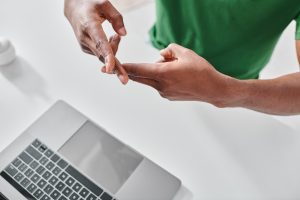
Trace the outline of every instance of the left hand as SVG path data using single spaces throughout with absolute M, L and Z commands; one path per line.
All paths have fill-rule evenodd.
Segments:
M 199 56 L 191 50 L 185 48 L 175 44 L 171 44 L 165 49 L 161 51 L 161 53 L 163 60 L 157 63 L 151 64 L 139 64 L 129 63 L 123 64 L 123 66 L 129 75 L 129 78 L 134 81 L 153 87 L 159 92 L 161 96 L 170 100 L 185 101 L 202 101 L 207 102 L 219 107 L 223 107 L 227 105 L 227 102 L 230 98 L 230 92 L 231 88 L 230 85 L 234 79 L 222 74 L 215 70 L 213 66 L 203 58 Z

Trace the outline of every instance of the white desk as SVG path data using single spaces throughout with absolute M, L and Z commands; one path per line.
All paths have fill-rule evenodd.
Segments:
M 63 1 L 45 1 L 29 0 L 25 1 L 9 0 L 2 0 L 0 4 L 0 23 L 1 35 L 9 37 L 15 45 L 20 59 L 9 66 L 0 68 L 0 150 L 10 143 L 30 124 L 57 99 L 62 99 L 70 103 L 116 136 L 180 178 L 184 184 L 193 194 L 194 200 L 209 199 L 247 199 L 251 200 L 282 199 L 300 199 L 299 187 L 300 181 L 300 137 L 296 132 L 269 116 L 242 109 L 218 109 L 204 103 L 178 103 L 165 101 L 152 89 L 132 83 L 127 86 L 122 86 L 115 77 L 104 75 L 99 72 L 101 64 L 95 58 L 82 54 L 69 24 L 63 16 Z M 146 32 L 153 20 L 154 4 L 150 4 L 133 12 L 125 13 L 125 19 L 129 34 L 123 41 L 119 51 L 119 58 L 123 61 L 155 61 L 158 57 L 158 52 L 146 44 L 144 39 Z

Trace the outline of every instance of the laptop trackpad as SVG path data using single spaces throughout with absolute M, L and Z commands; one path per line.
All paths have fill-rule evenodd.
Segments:
M 60 154 L 64 156 L 71 163 L 100 186 L 115 194 L 121 187 L 140 164 L 143 159 L 141 155 L 126 146 L 97 126 L 91 122 L 87 121 L 59 150 Z

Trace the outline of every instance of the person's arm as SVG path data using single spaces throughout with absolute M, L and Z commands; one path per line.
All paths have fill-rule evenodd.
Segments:
M 300 73 L 296 73 L 269 80 L 238 80 L 222 74 L 216 71 L 210 63 L 192 51 L 175 44 L 171 44 L 168 48 L 164 49 L 161 54 L 166 61 L 153 64 L 132 64 L 134 63 L 123 64 L 123 66 L 128 73 L 131 80 L 148 85 L 156 89 L 164 97 L 170 100 L 189 101 L 202 101 L 210 103 L 218 107 L 242 107 L 266 113 L 280 115 L 289 115 L 300 114 Z
M 75 34 L 80 45 L 82 50 L 86 53 L 94 55 L 98 57 L 101 61 L 105 63 L 106 67 L 106 73 L 112 73 L 116 71 L 120 80 L 125 85 L 128 81 L 128 77 L 126 72 L 118 60 L 115 56 L 117 48 L 114 49 L 113 46 L 117 47 L 120 40 L 120 36 L 126 36 L 126 31 L 122 16 L 110 2 L 109 0 L 65 0 L 64 14 L 69 21 L 73 28 Z M 109 41 L 102 27 L 102 23 L 107 20 L 110 22 L 113 28 L 118 35 L 112 36 Z
M 296 40 L 296 45 L 297 55 L 299 63 L 300 65 L 300 40 Z

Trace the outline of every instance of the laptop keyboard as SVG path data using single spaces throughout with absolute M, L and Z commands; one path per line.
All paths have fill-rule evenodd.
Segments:
M 12 185 L 28 199 L 37 200 L 116 200 L 108 193 L 88 179 L 66 161 L 38 140 L 35 140 L 32 144 L 27 147 L 14 161 L 7 166 L 5 170 L 0 173 L 0 175 Z

